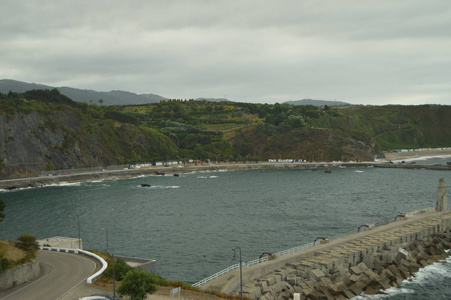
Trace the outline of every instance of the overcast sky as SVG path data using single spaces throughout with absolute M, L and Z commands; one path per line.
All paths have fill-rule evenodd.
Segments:
M 301 1 L 230 0 L 130 1 L 1 0 L 0 35 L 0 79 L 12 79 L 60 87 L 64 86 L 101 91 L 122 90 L 138 93 L 153 93 L 169 98 L 187 99 L 200 97 L 227 98 L 234 101 L 262 103 L 272 103 L 303 99 L 334 100 L 358 104 L 451 104 L 451 0 L 407 1 L 322 0 Z

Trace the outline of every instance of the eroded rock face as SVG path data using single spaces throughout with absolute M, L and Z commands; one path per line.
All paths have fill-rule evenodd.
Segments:
M 68 168 L 85 167 L 85 163 L 81 158 L 83 153 L 83 149 L 90 149 L 89 142 L 92 142 L 88 136 L 82 137 L 76 135 L 73 133 L 79 130 L 81 121 L 76 114 L 69 112 L 57 112 L 51 116 L 45 116 L 37 112 L 31 112 L 27 114 L 20 113 L 8 118 L 0 114 L 0 124 L 3 124 L 3 129 L 0 133 L 1 148 L 0 151 L 0 159 L 4 168 L 1 168 L 2 177 L 8 177 L 33 174 L 51 167 L 61 169 Z M 95 147 L 95 142 L 90 147 Z
M 171 140 L 161 134 L 143 130 L 133 125 L 127 124 L 117 124 L 110 120 L 100 120 L 98 124 L 94 121 L 86 121 L 87 116 L 75 111 L 60 110 L 50 113 L 46 112 L 32 111 L 27 113 L 18 112 L 13 115 L 0 114 L 0 179 L 16 178 L 26 176 L 40 175 L 41 171 L 101 167 L 122 164 L 125 157 L 134 151 L 137 157 L 143 156 L 148 157 L 155 153 L 156 156 L 161 155 L 161 150 L 170 153 L 175 147 Z

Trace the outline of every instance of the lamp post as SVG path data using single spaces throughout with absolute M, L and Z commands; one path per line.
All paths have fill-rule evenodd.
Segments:
M 112 267 L 113 285 L 113 299 L 116 299 L 115 279 L 115 266 L 114 253 L 112 249 L 111 254 Z M 105 228 L 106 232 L 106 251 L 109 258 L 109 241 L 108 228 Z
M 79 249 L 83 248 L 81 246 L 81 242 L 80 227 L 80 222 L 79 215 L 77 215 L 78 225 L 78 239 Z
M 232 249 L 234 252 L 234 253 L 233 259 L 236 259 L 236 249 L 240 249 L 239 250 L 240 259 L 239 257 L 240 270 L 240 298 L 241 300 L 243 299 L 242 282 L 242 264 L 241 249 L 240 247 L 236 247 Z

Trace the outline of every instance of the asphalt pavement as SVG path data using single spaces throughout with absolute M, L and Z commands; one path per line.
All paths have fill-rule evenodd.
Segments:
M 83 255 L 42 250 L 40 250 L 37 258 L 41 265 L 41 276 L 32 282 L 20 286 L 0 294 L 0 300 L 40 300 L 47 299 L 52 300 L 59 299 L 63 300 L 76 299 L 80 296 L 86 296 L 99 291 L 90 289 L 85 280 L 94 273 L 97 267 L 95 261 Z

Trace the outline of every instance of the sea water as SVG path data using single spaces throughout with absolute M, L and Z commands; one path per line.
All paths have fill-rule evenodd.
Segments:
M 55 236 L 81 237 L 85 249 L 108 251 L 118 255 L 156 259 L 158 272 L 165 278 L 194 283 L 235 263 L 232 248 L 240 247 L 243 262 L 253 260 L 266 252 L 273 253 L 312 242 L 317 237 L 337 238 L 357 231 L 359 225 L 372 225 L 380 221 L 393 219 L 400 213 L 435 206 L 439 178 L 444 178 L 448 186 L 451 181 L 450 171 L 370 168 L 334 168 L 330 174 L 321 169 L 314 171 L 307 169 L 261 170 L 192 173 L 175 176 L 151 176 L 119 180 L 108 180 L 11 191 L 0 191 L 0 197 L 6 204 L 6 217 L 0 225 L 0 238 L 14 240 L 21 234 L 31 234 L 40 239 Z M 389 299 L 439 299 L 434 293 L 439 293 L 451 296 L 451 290 L 447 285 L 450 263 L 445 263 L 426 268 L 423 275 L 397 289 L 389 290 Z M 152 185 L 142 188 L 143 183 Z

